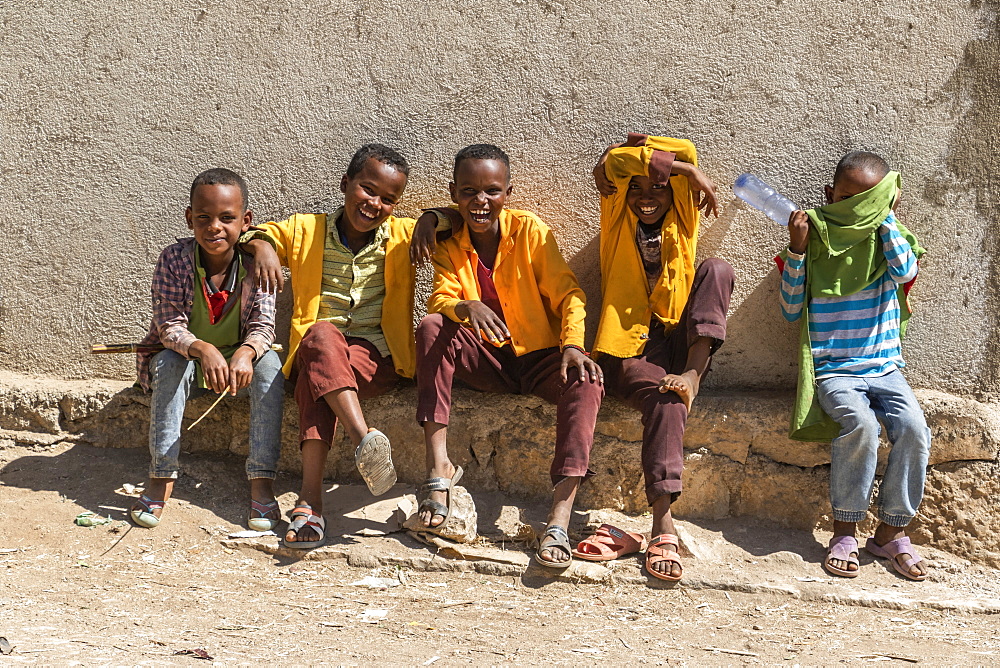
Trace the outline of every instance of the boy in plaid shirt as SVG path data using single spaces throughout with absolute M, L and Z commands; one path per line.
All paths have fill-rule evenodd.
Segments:
M 240 234 L 252 226 L 246 184 L 238 174 L 226 169 L 210 169 L 198 175 L 193 183 L 185 218 L 195 237 L 182 239 L 164 249 L 158 261 L 152 283 L 153 318 L 143 345 L 163 344 L 165 350 L 156 354 L 140 352 L 137 358 L 138 381 L 145 391 L 152 392 L 149 442 L 151 458 L 149 485 L 129 513 L 138 525 L 150 528 L 157 526 L 178 474 L 181 426 L 187 397 L 209 391 L 232 394 L 248 393 L 251 400 L 249 451 L 246 467 L 251 489 L 249 527 L 258 530 L 272 530 L 281 517 L 272 485 L 279 456 L 283 390 L 280 359 L 270 348 L 274 338 L 274 296 L 255 287 L 253 257 L 237 248 Z

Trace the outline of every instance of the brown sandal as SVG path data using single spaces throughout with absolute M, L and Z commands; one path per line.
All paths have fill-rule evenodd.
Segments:
M 668 561 L 678 564 L 683 569 L 678 551 L 679 543 L 676 534 L 661 534 L 652 538 L 646 550 L 646 569 L 649 574 L 659 579 L 675 582 L 680 580 L 682 576 L 674 576 L 656 571 L 651 566 L 663 561 Z M 666 549 L 661 546 L 672 546 L 673 549 Z

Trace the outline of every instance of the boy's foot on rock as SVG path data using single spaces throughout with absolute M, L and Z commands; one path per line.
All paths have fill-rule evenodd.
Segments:
M 569 565 L 572 558 L 571 549 L 566 530 L 560 525 L 550 525 L 540 540 L 538 549 L 536 553 L 536 560 L 541 564 L 548 567 Z
M 426 498 L 421 500 L 418 510 L 418 518 L 423 526 L 429 528 L 436 528 L 445 522 L 450 501 L 449 497 L 450 489 L 428 492 Z M 436 478 L 443 478 L 451 481 L 451 487 L 457 482 L 456 475 L 459 469 L 449 462 L 444 467 L 431 469 L 428 473 L 426 485 Z
M 314 542 L 321 538 L 320 534 L 307 523 L 297 531 L 291 529 L 287 531 L 283 541 L 288 543 L 301 542 Z M 297 502 L 295 508 L 311 508 L 310 513 L 322 517 L 322 508 L 313 508 L 301 498 Z
M 679 375 L 673 374 L 666 375 L 661 381 L 659 390 L 661 393 L 674 392 L 679 396 L 686 406 L 689 411 L 693 402 L 699 391 L 700 385 L 700 379 L 697 373 L 693 370 L 689 370 Z

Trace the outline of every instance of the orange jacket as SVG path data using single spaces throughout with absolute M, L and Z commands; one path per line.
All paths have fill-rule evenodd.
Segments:
M 559 251 L 554 237 L 548 227 L 531 212 L 503 209 L 499 219 L 501 237 L 493 275 L 495 286 L 502 305 L 514 352 L 519 355 L 550 347 L 572 345 L 584 347 L 585 295 Z M 428 301 L 428 313 L 442 313 L 454 321 L 463 322 L 455 313 L 455 306 L 462 301 L 481 299 L 476 270 L 477 257 L 467 228 L 464 224 L 455 236 L 439 244 L 434 256 L 435 274 L 433 291 Z
M 602 299 L 601 314 L 593 350 L 624 359 L 640 354 L 647 340 L 651 317 L 656 316 L 669 331 L 678 323 L 688 298 L 694 277 L 699 215 L 686 176 L 675 175 L 668 178 L 673 190 L 673 206 L 663 221 L 661 256 L 664 268 L 659 282 L 650 293 L 636 240 L 637 216 L 628 209 L 625 199 L 630 179 L 636 175 L 648 176 L 649 163 L 654 150 L 675 153 L 677 160 L 697 165 L 697 152 L 691 141 L 661 137 L 647 137 L 643 146 L 623 146 L 610 151 L 605 166 L 606 174 L 618 190 L 613 196 L 601 198 L 601 216 L 600 259 L 602 278 Z
M 258 225 L 272 239 L 281 264 L 290 268 L 292 288 L 294 294 L 288 355 L 283 370 L 286 376 L 290 375 L 298 345 L 308 329 L 316 322 L 319 310 L 323 268 L 324 246 L 327 233 L 327 214 L 295 214 L 285 220 Z M 413 329 L 413 312 L 415 272 L 409 258 L 409 247 L 416 220 L 390 216 L 384 223 L 389 229 L 385 263 L 385 284 L 386 288 L 381 323 L 397 374 L 412 378 L 415 370 L 415 341 Z

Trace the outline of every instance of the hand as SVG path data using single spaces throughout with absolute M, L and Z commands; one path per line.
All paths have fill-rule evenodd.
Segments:
M 426 211 L 418 219 L 414 229 L 409 251 L 411 264 L 419 267 L 432 258 L 437 242 L 436 237 L 437 215 L 431 211 Z
M 686 176 L 696 204 L 696 208 L 702 211 L 704 215 L 714 214 L 718 218 L 718 203 L 716 193 L 716 185 L 701 169 L 691 164 L 680 161 L 675 161 L 672 166 L 671 173 Z
M 599 159 L 593 171 L 596 188 L 602 196 L 607 197 L 615 194 L 618 190 L 606 175 L 605 164 L 610 151 L 623 145 L 619 144 L 613 144 L 606 149 Z
M 602 385 L 604 380 L 602 368 L 588 356 L 578 349 L 573 347 L 567 347 L 563 350 L 560 370 L 562 382 L 566 383 L 568 379 L 568 368 L 575 367 L 578 371 L 578 377 L 580 382 L 584 381 L 595 382 Z
M 255 356 L 255 351 L 250 347 L 245 345 L 239 347 L 232 356 L 229 363 L 230 393 L 233 397 L 241 390 L 249 385 L 253 377 L 253 363 Z
M 189 347 L 189 355 L 200 360 L 205 381 L 209 388 L 220 395 L 230 385 L 229 366 L 221 352 L 213 345 L 204 341 L 198 340 Z
M 510 334 L 506 325 L 498 315 L 481 301 L 470 300 L 459 302 L 455 309 L 456 315 L 467 322 L 467 326 L 477 333 L 482 332 L 491 343 L 498 345 L 505 341 L 510 339 Z
M 809 229 L 810 225 L 808 216 L 803 210 L 796 210 L 790 214 L 788 225 L 789 237 L 789 250 L 797 254 L 801 254 L 805 252 L 808 245 Z
M 255 259 L 255 283 L 258 289 L 271 293 L 282 292 L 284 284 L 284 276 L 280 262 L 274 249 L 268 242 L 261 239 L 254 239 L 242 245 Z

